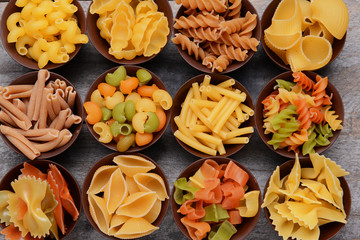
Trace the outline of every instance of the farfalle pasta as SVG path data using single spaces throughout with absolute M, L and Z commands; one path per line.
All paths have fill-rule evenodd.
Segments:
M 221 72 L 226 70 L 233 60 L 241 62 L 246 60 L 248 56 L 248 52 L 252 51 L 256 52 L 259 41 L 252 36 L 257 24 L 257 15 L 247 12 L 244 17 L 240 17 L 242 2 L 237 0 L 231 1 L 224 0 L 208 1 L 205 3 L 201 0 L 194 0 L 186 1 L 180 0 L 176 3 L 183 5 L 187 10 L 192 9 L 193 11 L 183 16 L 175 20 L 174 27 L 177 31 L 172 41 L 176 44 L 180 44 L 182 49 L 187 51 L 189 55 L 194 55 L 196 60 L 201 60 L 202 64 L 213 71 Z
M 269 184 L 264 197 L 262 208 L 267 208 L 272 223 L 279 235 L 285 239 L 291 238 L 312 239 L 318 239 L 320 235 L 320 226 L 332 222 L 337 222 L 346 223 L 346 214 L 343 203 L 343 191 L 340 184 L 339 178 L 349 174 L 337 164 L 324 156 L 316 154 L 310 154 L 310 160 L 312 164 L 311 168 L 302 167 L 297 155 L 296 155 L 294 164 L 289 174 L 280 179 L 280 170 L 279 165 L 275 170 L 269 180 Z
M 270 27 L 264 30 L 264 36 L 265 44 L 276 54 L 277 54 L 286 65 L 290 65 L 292 71 L 316 70 L 325 66 L 331 59 L 333 50 L 332 49 L 333 37 L 339 40 L 343 38 L 347 30 L 349 22 L 349 15 L 348 10 L 345 4 L 342 0 L 327 1 L 321 0 L 312 1 L 302 0 L 282 0 L 279 4 L 274 13 Z
M 12 191 L 4 190 L 0 191 L 1 200 L 0 202 L 1 210 L 0 218 L 1 222 L 5 222 L 6 227 L 1 232 L 8 239 L 13 239 L 12 235 L 16 234 L 26 239 L 41 239 L 50 236 L 55 239 L 59 239 L 58 229 L 62 234 L 66 234 L 66 229 L 64 216 L 64 212 L 72 216 L 74 221 L 78 220 L 79 212 L 70 193 L 64 178 L 58 168 L 54 164 L 49 164 L 48 172 L 45 174 L 35 167 L 25 162 L 21 170 L 22 174 L 18 178 L 11 182 Z
M 109 53 L 117 59 L 131 60 L 138 56 L 142 56 L 149 57 L 160 52 L 160 50 L 167 44 L 167 37 L 170 33 L 167 16 L 166 18 L 163 12 L 158 11 L 158 7 L 155 2 L 151 0 L 142 1 L 134 5 L 130 5 L 130 1 L 126 1 L 114 0 L 107 2 L 99 0 L 95 0 L 90 7 L 90 13 L 99 15 L 97 22 L 97 26 L 100 31 L 100 35 L 110 44 Z
M 119 238 L 132 239 L 147 235 L 158 229 L 159 227 L 152 224 L 158 217 L 161 211 L 163 201 L 169 199 L 168 193 L 164 180 L 160 175 L 149 171 L 153 170 L 155 166 L 152 162 L 138 155 L 118 155 L 112 159 L 116 165 L 103 166 L 96 170 L 88 190 L 87 189 L 90 215 L 100 230 L 107 235 Z

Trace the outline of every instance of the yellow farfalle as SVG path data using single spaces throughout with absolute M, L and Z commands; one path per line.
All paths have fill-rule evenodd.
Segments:
M 146 191 L 155 192 L 157 196 L 157 197 L 160 201 L 164 201 L 164 200 L 169 198 L 164 181 L 158 174 L 152 173 L 139 173 L 134 175 L 134 180 L 137 184 L 138 188 L 142 191 L 148 192 Z
M 274 202 L 277 202 L 283 195 L 283 194 L 281 190 L 282 185 L 280 179 L 280 167 L 278 166 L 271 176 L 269 181 L 269 185 L 267 189 L 266 193 L 264 197 L 263 203 L 261 206 L 262 208 L 267 207 Z
M 3 223 L 7 226 L 11 224 L 10 219 L 9 212 L 8 208 L 7 208 L 9 204 L 8 203 L 9 197 L 12 195 L 16 195 L 12 192 L 7 190 L 3 190 L 1 191 L 0 192 L 0 222 Z

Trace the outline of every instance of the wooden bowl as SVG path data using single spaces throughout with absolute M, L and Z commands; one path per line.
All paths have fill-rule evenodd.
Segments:
M 291 70 L 290 65 L 286 65 L 277 54 L 276 54 L 265 44 L 264 37 L 264 30 L 266 30 L 271 25 L 273 16 L 277 7 L 281 1 L 282 0 L 272 0 L 266 8 L 262 16 L 261 21 L 261 30 L 262 28 L 261 36 L 261 40 L 262 46 L 265 52 L 270 59 L 277 65 L 282 68 L 286 70 Z M 333 53 L 331 59 L 324 67 L 334 61 L 337 56 L 339 55 L 343 48 L 345 44 L 346 38 L 346 33 L 343 38 L 339 40 L 335 38 L 334 39 L 332 46 Z
M 99 53 L 109 60 L 116 63 L 121 64 L 140 64 L 148 61 L 152 59 L 158 55 L 166 45 L 162 48 L 158 54 L 155 54 L 149 57 L 138 56 L 131 60 L 122 59 L 118 59 L 109 53 L 110 44 L 100 35 L 100 31 L 97 27 L 96 22 L 100 15 L 90 13 L 90 7 L 93 2 L 93 0 L 88 8 L 86 23 L 89 37 L 93 45 Z M 158 11 L 163 12 L 166 17 L 167 17 L 168 21 L 168 25 L 170 32 L 167 37 L 167 43 L 169 40 L 171 35 L 171 31 L 173 23 L 173 19 L 172 10 L 168 0 L 153 0 L 158 6 Z
M 1 40 L 4 47 L 6 51 L 15 61 L 24 66 L 28 68 L 37 70 L 39 69 L 38 64 L 36 61 L 25 56 L 21 56 L 16 50 L 15 43 L 7 43 L 7 37 L 9 33 L 7 26 L 7 20 L 10 15 L 15 12 L 21 12 L 22 8 L 16 6 L 15 3 L 18 0 L 10 0 L 6 6 L 3 12 L 1 19 L 0 28 Z M 79 9 L 75 14 L 77 18 L 80 29 L 82 34 L 85 34 L 86 30 L 85 14 L 78 0 L 73 0 L 73 4 Z M 56 64 L 49 61 L 49 63 L 43 68 L 48 70 L 57 68 L 62 66 L 68 62 Z M 81 48 L 82 44 L 76 44 L 76 48 L 74 52 L 69 55 L 69 62 L 74 58 Z
M 164 110 L 166 117 L 166 123 L 162 130 L 153 133 L 153 140 L 149 143 L 143 146 L 130 147 L 126 152 L 130 153 L 132 152 L 136 152 L 140 151 L 149 147 L 161 138 L 170 122 L 170 110 Z M 125 65 L 125 67 L 129 76 L 136 76 L 136 71 L 139 69 L 144 69 L 148 71 L 152 75 L 152 79 L 147 85 L 155 84 L 160 88 L 158 89 L 163 89 L 168 92 L 167 88 L 157 75 L 147 69 L 137 66 Z M 85 98 L 85 102 L 90 101 L 90 98 L 93 91 L 97 89 L 98 83 L 105 82 L 105 78 L 108 73 L 112 73 L 119 67 L 115 67 L 108 70 L 102 74 L 93 82 L 88 91 Z M 113 141 L 109 143 L 105 143 L 99 142 L 104 146 L 112 150 L 117 151 L 116 142 Z M 97 140 L 99 139 L 99 135 L 93 130 L 93 126 L 86 121 L 86 124 L 89 130 L 93 137 Z M 86 112 L 84 109 L 84 120 L 86 117 Z
M 178 128 L 174 120 L 174 116 L 179 116 L 181 111 L 182 106 L 181 106 L 184 101 L 189 90 L 194 82 L 198 82 L 199 84 L 203 81 L 205 74 L 201 74 L 189 80 L 183 84 L 177 92 L 175 96 L 173 101 L 173 105 L 171 111 L 171 121 L 170 123 L 173 134 Z M 226 154 L 220 156 L 226 157 L 234 154 L 243 148 L 246 144 L 228 144 L 223 146 L 225 146 Z M 195 149 L 189 146 L 176 138 L 177 142 L 187 151 L 192 154 L 201 158 L 210 157 L 210 155 L 206 154 Z M 239 83 L 239 82 L 235 80 L 234 88 L 239 89 L 241 92 L 245 92 L 247 96 L 244 104 L 248 106 L 252 109 L 255 109 L 250 95 L 243 85 Z M 216 85 L 222 82 L 232 78 L 228 76 L 224 75 L 214 74 L 209 74 L 211 77 L 211 82 L 209 83 Z M 247 127 L 251 126 L 254 127 L 255 123 L 254 117 L 250 117 L 250 119 L 241 124 L 241 127 Z M 246 137 L 251 138 L 252 134 L 247 134 L 242 136 Z
M 71 195 L 80 214 L 81 214 L 82 204 L 81 197 L 80 188 L 76 180 L 72 174 L 58 163 L 47 160 L 36 160 L 32 161 L 28 161 L 28 163 L 37 168 L 45 174 L 49 168 L 49 164 L 54 164 L 59 170 L 63 176 L 68 186 Z M 9 171 L 2 179 L 0 183 L 0 190 L 8 190 L 13 192 L 11 185 L 12 181 L 18 178 L 18 176 L 22 174 L 20 170 L 23 168 L 23 163 L 20 163 Z M 59 231 L 59 239 L 65 239 L 71 232 L 74 228 L 77 222 L 73 220 L 72 216 L 65 211 L 64 210 L 65 216 L 64 214 L 64 219 L 66 230 L 65 236 Z M 4 228 L 6 227 L 4 223 L 1 223 L 1 227 Z M 48 240 L 53 239 L 49 236 L 44 239 Z
M 177 44 L 176 46 L 178 51 L 182 57 L 189 65 L 202 72 L 209 73 L 213 73 L 210 69 L 205 66 L 199 61 L 196 60 L 193 55 L 188 54 L 187 50 L 182 50 L 181 45 Z M 260 41 L 261 35 L 261 29 L 260 18 L 255 8 L 249 0 L 242 0 L 241 15 L 242 17 L 245 16 L 246 12 L 249 11 L 253 14 L 257 14 L 257 24 L 253 32 L 253 37 Z M 248 57 L 244 61 L 240 62 L 234 60 L 221 74 L 229 73 L 238 69 L 245 65 L 252 57 L 255 53 L 251 48 L 248 52 Z M 186 8 L 183 6 L 181 6 L 177 13 L 175 19 L 179 19 L 180 17 L 185 15 Z M 174 34 L 179 33 L 180 30 L 174 29 Z M 216 73 L 220 73 L 217 70 Z
M 89 208 L 88 196 L 87 191 L 89 187 L 94 174 L 99 167 L 106 165 L 117 165 L 113 162 L 113 158 L 119 155 L 134 155 L 142 157 L 154 164 L 157 167 L 149 172 L 154 173 L 159 175 L 164 181 L 166 188 L 167 192 L 170 193 L 169 185 L 166 176 L 158 164 L 153 160 L 145 155 L 138 153 L 112 153 L 99 160 L 90 170 L 86 176 L 83 184 L 82 191 L 82 197 L 85 215 L 92 226 L 100 233 L 104 236 L 108 238 L 116 240 L 120 238 L 112 236 L 107 235 L 100 230 L 97 225 L 92 218 Z M 165 216 L 168 209 L 169 203 L 169 199 L 165 199 L 162 203 L 161 211 L 158 218 L 151 224 L 155 226 L 159 226 Z
M 59 148 L 54 149 L 50 151 L 41 153 L 36 159 L 48 159 L 56 156 L 62 153 L 68 149 L 75 141 L 79 135 L 81 131 L 83 124 L 82 120 L 81 123 L 72 125 L 68 130 L 72 133 L 72 137 L 68 143 L 63 146 Z M 48 81 L 53 80 L 59 79 L 65 81 L 68 86 L 72 86 L 75 91 L 77 92 L 76 97 L 74 109 L 74 114 L 83 117 L 84 113 L 83 112 L 82 101 L 80 96 L 74 85 L 68 80 L 64 77 L 56 73 L 50 72 L 50 77 Z M 35 72 L 30 72 L 23 75 L 13 81 L 8 85 L 36 84 L 37 77 L 38 71 L 33 71 Z M 14 151 L 23 155 L 23 153 L 19 150 L 0 132 L 0 135 L 4 142 Z
M 330 239 L 336 235 L 341 229 L 345 224 L 338 222 L 333 222 L 320 226 L 320 235 L 319 240 L 326 240 Z M 346 220 L 348 220 L 350 214 L 351 206 L 351 195 L 349 187 L 344 177 L 340 177 L 339 180 L 344 193 L 343 199 L 344 209 L 346 213 Z M 280 166 L 280 179 L 281 179 L 290 173 L 295 161 L 293 160 L 289 160 L 281 165 Z M 300 160 L 300 164 L 302 168 L 309 168 L 313 167 L 311 160 L 308 158 Z M 264 208 L 265 215 L 272 227 L 275 231 L 275 227 L 272 223 L 272 220 L 269 218 L 270 214 L 267 208 Z M 269 183 L 270 177 L 265 185 L 264 192 L 264 197 L 266 193 Z
M 295 152 L 290 152 L 285 149 L 280 149 L 274 150 L 273 146 L 267 143 L 271 138 L 272 134 L 265 134 L 263 127 L 263 106 L 261 102 L 272 92 L 274 91 L 274 86 L 277 85 L 276 79 L 281 79 L 289 81 L 293 81 L 292 72 L 288 71 L 279 75 L 275 77 L 264 87 L 260 93 L 256 103 L 255 120 L 256 129 L 262 140 L 271 150 L 277 153 L 282 156 L 289 158 L 295 158 Z M 329 96 L 333 93 L 332 104 L 333 102 L 332 109 L 338 115 L 340 120 L 344 121 L 344 106 L 341 97 L 339 93 L 333 84 L 332 85 L 329 80 L 326 92 Z M 315 147 L 315 151 L 320 154 L 330 147 L 336 140 L 340 134 L 341 130 L 333 131 L 333 137 L 329 138 L 330 144 L 326 146 L 319 147 Z M 315 81 L 317 73 L 311 72 L 305 72 L 304 73 L 311 79 Z M 299 159 L 307 158 L 307 156 L 302 155 L 301 150 L 299 154 Z
M 184 177 L 188 179 L 190 177 L 194 175 L 195 173 L 202 165 L 207 159 L 211 159 L 215 161 L 219 164 L 226 164 L 232 161 L 242 169 L 249 174 L 249 179 L 247 184 L 249 191 L 256 190 L 261 190 L 254 176 L 248 169 L 238 162 L 229 158 L 217 157 L 207 157 L 209 158 L 204 158 L 196 161 L 191 164 L 181 172 L 177 179 Z M 245 239 L 255 227 L 260 218 L 261 210 L 260 206 L 262 201 L 261 198 L 261 192 L 259 196 L 258 212 L 254 217 L 250 218 L 242 218 L 242 223 L 236 226 L 237 232 L 232 236 L 231 240 L 238 240 Z M 181 207 L 174 201 L 174 194 L 175 188 L 173 186 L 171 196 L 171 208 L 173 217 L 177 226 L 181 231 L 187 238 L 191 239 L 187 230 L 185 226 L 181 223 L 180 219 L 184 216 L 182 214 L 176 211 Z

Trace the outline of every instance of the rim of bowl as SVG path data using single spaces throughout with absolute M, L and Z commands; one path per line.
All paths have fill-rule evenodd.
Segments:
M 78 137 L 81 131 L 84 122 L 83 120 L 78 124 L 73 124 L 68 130 L 73 134 L 69 142 L 63 146 L 59 148 L 54 149 L 50 151 L 41 153 L 36 159 L 40 160 L 41 159 L 46 159 L 54 157 L 62 153 L 72 146 L 72 145 Z M 84 114 L 83 106 L 81 98 L 78 92 L 73 84 L 69 80 L 62 76 L 53 72 L 49 72 L 51 77 L 46 82 L 53 80 L 58 79 L 62 80 L 66 82 L 67 86 L 72 86 L 76 93 L 76 97 L 74 109 L 75 110 L 73 113 L 83 118 Z M 36 83 L 38 71 L 34 71 L 22 75 L 11 82 L 9 85 L 32 84 Z M 0 136 L 9 148 L 18 153 L 26 157 L 21 151 L 17 148 L 0 132 Z
M 267 147 L 276 153 L 284 157 L 289 158 L 295 158 L 295 152 L 290 152 L 285 149 L 280 149 L 274 150 L 273 146 L 272 146 L 266 142 L 271 139 L 270 134 L 265 135 L 263 128 L 263 117 L 262 113 L 263 111 L 263 107 L 261 102 L 273 91 L 273 87 L 277 84 L 275 79 L 291 80 L 293 79 L 291 70 L 280 74 L 275 77 L 268 82 L 261 91 L 256 102 L 255 113 L 255 125 L 258 133 L 260 137 Z M 337 115 L 339 115 L 339 119 L 342 120 L 342 125 L 344 122 L 344 107 L 341 96 L 333 84 L 329 80 L 327 85 L 326 91 L 330 97 L 329 92 L 333 94 L 332 102 L 333 102 L 334 110 Z M 329 138 L 330 144 L 326 146 L 320 147 L 314 147 L 315 151 L 320 154 L 329 148 L 336 140 L 340 134 L 342 130 L 333 131 L 333 137 Z M 302 72 L 314 81 L 314 80 L 318 74 L 314 72 L 304 71 Z M 303 156 L 301 150 L 298 155 L 300 159 L 304 159 L 309 157 L 307 156 Z
M 271 24 L 272 18 L 274 14 L 277 7 L 281 1 L 282 0 L 274 0 L 269 3 L 269 4 L 264 11 L 262 16 L 261 19 L 261 43 L 264 50 L 267 56 L 278 66 L 283 69 L 287 70 L 291 70 L 290 65 L 286 65 L 281 59 L 281 58 L 274 53 L 266 44 L 264 40 L 264 32 Z M 333 50 L 332 56 L 329 62 L 324 66 L 320 68 L 316 69 L 317 70 L 321 69 L 332 63 L 337 57 L 341 52 L 345 44 L 346 40 L 347 32 L 346 32 L 343 38 L 339 40 L 335 38 L 334 38 L 332 46 L 332 52 Z
M 240 236 L 233 235 L 231 239 L 235 239 L 239 240 L 244 239 L 250 234 L 257 224 L 260 218 L 261 212 L 261 208 L 262 200 L 260 187 L 254 175 L 243 165 L 237 161 L 233 159 L 225 157 L 221 157 L 215 156 L 217 157 L 209 157 L 200 159 L 192 163 L 185 168 L 179 175 L 176 179 L 183 177 L 189 178 L 193 174 L 200 168 L 204 161 L 210 159 L 215 160 L 218 164 L 227 163 L 233 161 L 238 166 L 248 173 L 249 177 L 248 183 L 252 181 L 249 187 L 250 190 L 259 190 L 260 192 L 259 196 L 258 211 L 254 217 L 250 218 L 243 218 L 244 221 L 236 228 L 240 227 L 244 224 L 251 223 L 250 227 L 244 230 L 244 234 Z M 191 239 L 187 231 L 185 226 L 181 223 L 180 219 L 182 215 L 176 211 L 180 207 L 175 201 L 173 195 L 176 187 L 172 186 L 171 197 L 171 210 L 173 218 L 177 226 L 180 230 L 187 238 Z
M 167 178 L 165 174 L 161 168 L 154 160 L 147 156 L 143 154 L 139 153 L 123 153 L 115 152 L 117 153 L 112 153 L 102 158 L 93 165 L 87 174 L 85 178 L 83 183 L 81 196 L 83 203 L 84 212 L 88 220 L 94 229 L 96 229 L 99 233 L 108 238 L 116 240 L 120 239 L 113 236 L 107 235 L 100 230 L 92 218 L 90 213 L 88 200 L 88 196 L 87 191 L 89 187 L 94 174 L 96 170 L 102 166 L 107 165 L 112 165 L 116 166 L 116 164 L 112 161 L 115 156 L 124 155 L 136 155 L 144 158 L 154 164 L 156 168 L 148 172 L 154 172 L 160 175 L 164 181 L 166 189 L 169 195 L 169 199 L 165 199 L 165 201 L 162 201 L 162 207 L 160 213 L 158 217 L 152 224 L 155 226 L 159 226 L 166 215 L 169 206 L 170 198 L 170 191 L 169 184 Z
M 248 52 L 248 57 L 244 61 L 240 62 L 235 60 L 222 72 L 217 71 L 213 72 L 205 66 L 200 62 L 196 60 L 193 56 L 188 54 L 186 50 L 182 50 L 181 44 L 175 44 L 178 51 L 181 56 L 189 65 L 198 70 L 202 72 L 208 73 L 212 73 L 225 74 L 237 70 L 245 65 L 253 56 L 256 52 L 250 49 Z M 253 32 L 253 37 L 257 39 L 260 42 L 261 36 L 261 29 L 260 18 L 255 8 L 249 0 L 242 0 L 241 14 L 243 17 L 248 10 L 253 14 L 257 14 L 257 24 Z M 177 13 L 175 18 L 178 19 L 184 15 L 186 8 L 182 5 L 179 9 Z M 180 31 L 174 28 L 174 35 Z M 259 50 L 260 43 L 259 44 L 256 49 Z
M 22 8 L 15 5 L 16 0 L 10 0 L 6 6 L 1 17 L 1 21 L 0 25 L 1 25 L 0 35 L 2 43 L 6 51 L 11 58 L 21 65 L 30 69 L 39 70 L 38 63 L 34 60 L 18 54 L 15 47 L 15 43 L 7 43 L 7 37 L 9 32 L 6 26 L 7 19 L 10 15 L 16 11 L 20 12 Z M 74 14 L 78 20 L 78 25 L 80 29 L 82 34 L 86 34 L 86 24 L 85 15 L 83 9 L 80 4 L 78 0 L 73 0 L 73 4 L 78 8 L 77 12 Z M 83 44 L 76 44 L 75 51 L 69 54 L 69 59 L 67 62 L 58 64 L 50 62 L 42 69 L 47 69 L 49 70 L 58 68 L 69 62 L 76 56 Z
M 160 139 L 165 132 L 169 124 L 171 116 L 171 109 L 164 111 L 167 117 L 165 125 L 159 132 L 154 132 L 153 140 L 149 143 L 143 146 L 139 146 L 131 147 L 123 153 L 132 153 L 140 151 L 145 149 L 151 146 Z M 160 78 L 155 74 L 149 70 L 143 67 L 132 65 L 121 65 L 126 68 L 127 72 L 134 72 L 134 74 L 129 74 L 135 76 L 137 69 L 143 69 L 149 72 L 153 76 L 149 84 L 155 83 L 159 88 L 164 90 L 168 92 L 167 88 Z M 110 69 L 101 74 L 91 85 L 87 93 L 86 94 L 84 102 L 90 101 L 90 97 L 92 93 L 97 87 L 98 83 L 105 82 L 105 76 L 109 73 L 113 73 L 119 66 Z M 86 112 L 82 106 L 85 121 L 87 127 L 91 134 L 99 143 L 108 148 L 112 150 L 117 151 L 116 144 L 113 140 L 109 143 L 103 143 L 98 141 L 99 136 L 93 129 L 93 125 L 89 124 L 86 120 Z
M 252 99 L 249 93 L 245 87 L 241 83 L 235 79 L 229 76 L 214 73 L 210 74 L 201 74 L 194 77 L 187 81 L 180 87 L 175 96 L 173 101 L 173 105 L 171 109 L 171 119 L 170 123 L 173 135 L 178 128 L 174 120 L 174 117 L 180 115 L 181 105 L 185 99 L 187 93 L 191 87 L 192 83 L 196 82 L 201 83 L 205 75 L 210 75 L 211 79 L 210 84 L 218 84 L 226 80 L 231 79 L 235 80 L 234 88 L 238 89 L 246 93 L 247 97 L 244 103 L 252 109 L 255 109 Z M 176 141 L 188 152 L 198 157 L 202 158 L 211 157 L 210 155 L 201 152 L 187 145 L 175 137 Z M 242 149 L 246 144 L 231 144 L 229 145 L 224 145 L 226 152 L 223 156 L 222 154 L 221 157 L 227 157 L 232 155 L 236 153 Z M 241 127 L 246 127 L 251 126 L 255 128 L 255 115 L 243 122 Z M 250 142 L 251 137 L 254 133 L 248 134 L 242 136 L 248 137 Z M 217 152 L 216 156 L 220 156 Z
M 75 227 L 81 215 L 82 207 L 82 201 L 80 188 L 78 183 L 75 178 L 66 168 L 59 164 L 55 162 L 48 160 L 42 159 L 44 160 L 38 160 L 26 161 L 30 164 L 35 167 L 39 168 L 43 172 L 47 172 L 44 171 L 45 165 L 53 164 L 59 169 L 63 176 L 64 176 L 65 180 L 70 179 L 71 184 L 67 181 L 70 193 L 71 193 L 74 200 L 76 206 L 79 212 L 79 218 L 74 222 L 72 218 L 67 212 L 65 215 L 65 221 L 70 221 L 71 225 L 66 227 L 66 232 L 64 236 L 59 230 L 59 239 L 63 239 L 67 237 L 72 231 Z M 23 167 L 24 161 L 23 163 L 18 164 L 7 172 L 0 182 L 1 190 L 8 190 L 13 191 L 13 190 L 10 184 L 11 182 L 17 178 L 12 178 L 16 175 L 18 177 L 21 173 L 20 171 Z M 5 227 L 5 223 L 1 223 L 0 225 L 2 229 Z M 53 239 L 48 236 L 44 239 Z
M 320 226 L 320 235 L 319 240 L 325 240 L 330 239 L 338 233 L 342 228 L 345 224 L 337 222 L 333 222 Z M 349 218 L 351 210 L 351 194 L 349 186 L 345 178 L 340 176 L 339 180 L 344 193 L 343 200 L 347 199 L 346 200 L 346 205 L 344 201 L 344 208 L 346 215 L 346 221 Z M 280 165 L 280 180 L 285 176 L 285 174 L 289 174 L 294 164 L 295 160 L 293 159 L 287 161 Z M 311 161 L 308 157 L 304 159 L 299 159 L 301 167 L 311 167 L 313 166 Z M 263 210 L 264 211 L 266 218 L 273 229 L 275 230 L 275 226 L 272 224 L 272 220 L 269 218 L 270 214 L 266 206 Z M 264 197 L 265 197 L 271 176 L 271 174 L 265 185 L 264 190 Z M 339 225 L 341 227 L 335 227 Z
M 163 48 L 160 49 L 159 53 L 153 55 L 149 57 L 140 56 L 136 56 L 135 58 L 131 60 L 121 59 L 117 59 L 112 55 L 108 53 L 110 46 L 106 40 L 100 36 L 100 32 L 96 25 L 97 20 L 99 15 L 90 13 L 90 7 L 93 2 L 92 0 L 90 4 L 87 13 L 86 22 L 88 34 L 90 40 L 95 48 L 102 56 L 111 61 L 118 64 L 140 64 L 149 61 L 157 56 L 166 46 L 170 39 L 171 35 L 172 28 L 173 22 L 173 16 L 171 6 L 167 0 L 154 0 L 157 5 L 158 5 L 159 9 L 158 11 L 163 12 L 167 18 L 168 22 L 168 26 L 170 31 L 167 37 L 167 41 Z

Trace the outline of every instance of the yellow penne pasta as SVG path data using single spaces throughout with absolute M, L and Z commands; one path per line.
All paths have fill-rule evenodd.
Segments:
M 216 150 L 210 148 L 204 145 L 189 138 L 182 133 L 178 130 L 176 132 L 175 130 L 174 136 L 178 138 L 179 140 L 192 147 L 200 151 L 210 155 L 215 156 L 216 154 Z
M 235 137 L 237 138 L 233 138 L 223 141 L 224 144 L 247 144 L 249 142 L 249 138 L 247 137 Z

